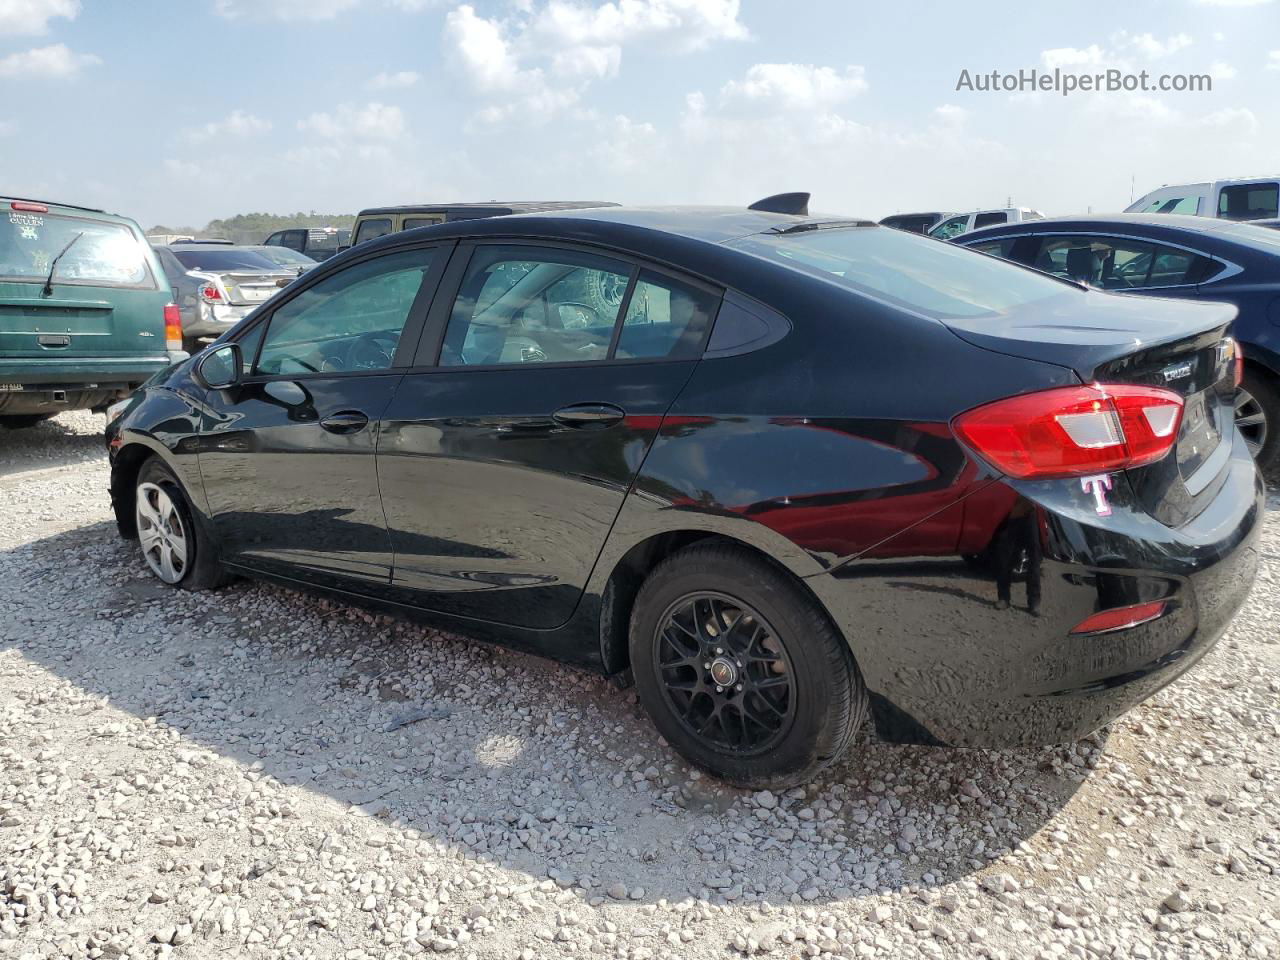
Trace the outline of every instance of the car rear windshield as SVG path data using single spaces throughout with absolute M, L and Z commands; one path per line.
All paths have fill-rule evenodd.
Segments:
M 272 245 L 262 251 L 263 255 L 277 264 L 283 264 L 305 266 L 313 265 L 318 262 L 313 258 L 286 247 Z
M 154 286 L 149 274 L 144 248 L 140 240 L 124 225 L 86 218 L 10 209 L 0 222 L 0 279 L 44 282 L 56 257 L 65 250 L 56 267 L 54 282 L 123 287 Z
M 336 252 L 339 246 L 346 246 L 349 242 L 350 230 L 339 230 L 333 233 L 317 231 L 310 233 L 306 245 L 308 250 L 314 250 L 319 252 L 328 251 Z
M 731 246 L 934 318 L 966 318 L 1006 312 L 1025 305 L 1070 293 L 1075 286 L 944 241 L 879 226 L 857 226 L 754 235 L 729 242 Z
M 172 251 L 181 264 L 189 269 L 212 271 L 249 270 L 276 270 L 278 265 L 259 252 L 253 250 L 223 249 L 191 249 L 173 248 Z

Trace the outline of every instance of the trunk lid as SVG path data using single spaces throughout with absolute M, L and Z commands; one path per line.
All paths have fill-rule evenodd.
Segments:
M 276 271 L 237 271 L 217 273 L 232 305 L 256 305 L 267 300 L 296 277 L 295 273 Z
M 1003 316 L 943 321 L 963 340 L 1000 353 L 1070 367 L 1085 382 L 1140 384 L 1171 390 L 1184 397 L 1184 412 L 1173 454 L 1150 466 L 1125 471 L 1139 503 L 1148 513 L 1165 524 L 1177 527 L 1195 517 L 1212 499 L 1223 481 L 1234 438 L 1233 359 L 1223 345 L 1238 309 L 1232 304 L 1115 295 L 1091 291 L 1082 298 L 1073 297 L 1034 304 Z

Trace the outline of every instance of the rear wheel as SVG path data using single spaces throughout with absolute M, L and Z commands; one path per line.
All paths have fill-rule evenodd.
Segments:
M 843 754 L 866 713 L 867 695 L 848 646 L 813 601 L 797 584 L 746 549 L 721 546 L 695 546 L 673 555 L 650 574 L 637 596 L 631 620 L 630 647 L 632 669 L 641 702 L 666 740 L 687 759 L 728 782 L 745 787 L 785 787 L 806 781 Z
M 38 414 L 8 415 L 0 416 L 0 427 L 11 429 L 23 429 L 35 426 L 54 417 L 56 413 L 42 413 Z
M 185 492 L 174 474 L 163 461 L 153 456 L 144 463 L 138 473 L 135 492 L 135 525 L 143 559 L 154 574 L 166 584 L 192 590 L 207 589 L 222 585 L 228 579 L 217 561 L 216 548 L 196 520 Z
M 1235 422 L 1260 467 L 1267 468 L 1275 465 L 1280 458 L 1280 392 L 1271 378 L 1253 369 L 1247 369 L 1235 398 Z

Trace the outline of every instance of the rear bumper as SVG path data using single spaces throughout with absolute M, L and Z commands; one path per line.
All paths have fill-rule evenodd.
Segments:
M 258 307 L 255 305 L 216 305 L 202 302 L 189 322 L 185 316 L 183 332 L 185 337 L 219 337 Z
M 159 371 L 186 357 L 186 352 L 156 355 L 119 357 L 0 358 L 0 414 L 46 413 L 100 406 L 131 391 Z
M 985 549 L 963 556 L 893 556 L 892 541 L 867 558 L 808 581 L 847 634 L 871 692 L 878 734 L 891 741 L 993 747 L 1065 742 L 1085 736 L 1169 684 L 1209 651 L 1246 598 L 1256 574 L 1265 492 L 1255 465 L 1237 433 L 1222 490 L 1198 517 L 1177 529 L 1163 526 L 1131 503 L 1127 485 L 1116 483 L 1112 517 L 1101 518 L 1078 500 L 1046 495 L 1047 485 L 995 483 L 952 509 L 965 510 L 967 526 L 977 517 L 991 530 Z M 1074 635 L 1071 629 L 1096 611 L 1164 599 L 1168 613 L 1151 623 L 1109 633 Z

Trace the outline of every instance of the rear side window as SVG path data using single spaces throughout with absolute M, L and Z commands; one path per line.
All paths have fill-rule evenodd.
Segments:
M 54 282 L 106 286 L 154 288 L 142 243 L 126 226 L 96 220 L 44 213 L 9 210 L 0 223 L 0 278 L 22 281 L 44 282 L 57 258 Z
M 966 244 L 969 248 L 982 253 L 1008 260 L 1012 258 L 1012 251 L 1017 238 L 1004 239 L 974 244 Z
M 1219 195 L 1219 217 L 1234 220 L 1249 220 L 1275 217 L 1280 214 L 1280 185 L 1273 182 L 1233 186 L 1222 188 Z
M 1072 289 L 1052 279 L 995 258 L 980 256 L 962 246 L 941 243 L 904 232 L 876 226 L 823 229 L 783 234 L 760 234 L 732 241 L 728 245 L 934 318 L 966 318 L 997 314 L 1028 304 L 1070 294 Z
M 358 226 L 354 241 L 356 244 L 387 235 L 393 232 L 390 218 L 363 220 Z
M 478 247 L 469 264 L 452 309 L 439 362 L 440 366 L 582 362 L 606 359 L 616 323 L 630 281 L 631 265 L 605 257 L 561 249 L 520 246 Z
M 671 358 L 696 356 L 719 300 L 717 296 L 643 269 L 639 275 L 624 318 L 615 353 L 617 358 Z
M 403 220 L 403 228 L 406 230 L 433 225 L 439 223 L 444 222 L 445 218 L 443 214 L 437 215 L 417 217 L 408 217 Z
M 1001 212 L 995 213 L 984 213 L 976 215 L 975 220 L 974 229 L 980 229 L 984 227 L 1003 224 L 1008 221 L 1008 214 Z
M 1191 285 L 1201 281 L 1221 267 L 1215 261 L 1192 252 L 1137 240 L 1105 237 L 1072 236 L 1045 239 L 1034 264 L 1037 268 L 1053 275 L 1109 290 L 1114 290 Z

